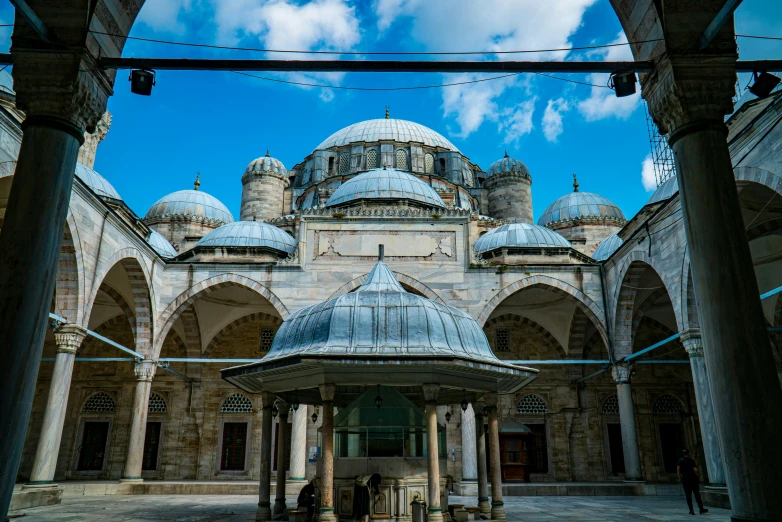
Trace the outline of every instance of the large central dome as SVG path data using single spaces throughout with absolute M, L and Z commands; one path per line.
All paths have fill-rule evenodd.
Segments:
M 320 150 L 348 145 L 357 142 L 377 142 L 381 140 L 391 140 L 402 143 L 417 142 L 432 147 L 441 147 L 456 152 L 460 151 L 446 138 L 432 129 L 411 121 L 395 119 L 373 119 L 356 123 L 337 131 L 322 142 L 316 149 Z

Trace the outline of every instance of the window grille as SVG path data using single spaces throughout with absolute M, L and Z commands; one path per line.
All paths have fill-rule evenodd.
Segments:
M 548 409 L 543 399 L 539 395 L 531 394 L 521 398 L 518 404 L 517 413 L 522 414 L 542 415 L 548 413 Z
M 342 174 L 348 173 L 350 165 L 350 155 L 346 152 L 342 152 L 339 157 L 339 173 Z
M 666 415 L 679 414 L 685 412 L 682 403 L 675 397 L 669 394 L 666 394 L 659 397 L 655 402 L 653 408 L 653 413 L 656 414 Z
M 434 169 L 434 156 L 431 154 L 426 154 L 425 156 L 424 165 L 425 169 L 425 173 L 429 174 L 433 173 Z
M 267 352 L 271 348 L 274 337 L 275 332 L 273 328 L 262 328 L 260 332 L 260 339 L 259 352 Z
M 238 393 L 228 396 L 223 402 L 220 409 L 220 413 L 252 413 L 253 409 L 251 401 L 245 396 L 242 394 Z
M 606 398 L 603 403 L 602 408 L 602 414 L 619 414 L 618 396 L 615 394 Z
M 366 159 L 366 169 L 373 169 L 377 168 L 378 164 L 378 154 L 376 149 L 371 149 L 367 152 Z
M 150 394 L 148 405 L 148 413 L 167 413 L 167 408 L 165 400 L 160 394 L 154 392 Z
M 86 402 L 83 409 L 83 412 L 88 413 L 114 413 L 116 408 L 114 400 L 107 394 L 103 392 L 99 392 L 92 395 Z
M 396 168 L 400 170 L 408 170 L 408 160 L 406 151 L 402 149 L 396 149 Z
M 506 352 L 510 351 L 510 330 L 507 328 L 498 328 L 496 331 L 496 348 L 498 352 Z

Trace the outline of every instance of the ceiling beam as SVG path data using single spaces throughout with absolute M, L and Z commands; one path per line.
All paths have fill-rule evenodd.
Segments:
M 47 43 L 52 43 L 52 37 L 50 32 L 43 22 L 29 5 L 28 5 L 26 0 L 10 0 L 16 10 L 24 19 L 41 40 Z
M 742 0 L 726 0 L 724 5 L 700 37 L 698 43 L 699 49 L 703 50 L 708 46 L 730 18 L 738 7 L 742 2 Z

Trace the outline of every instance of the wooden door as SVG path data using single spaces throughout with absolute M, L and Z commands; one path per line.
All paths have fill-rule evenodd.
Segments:
M 157 470 L 157 463 L 159 446 L 161 429 L 162 422 L 147 422 L 145 436 L 145 440 L 143 453 L 142 470 Z
M 527 461 L 524 449 L 524 440 L 523 436 L 515 435 L 500 435 L 500 454 L 502 482 L 516 482 L 529 481 L 528 474 L 526 468 Z
M 660 445 L 662 453 L 664 471 L 667 473 L 675 473 L 678 461 L 681 455 L 681 451 L 683 448 L 683 433 L 681 424 L 677 423 L 661 423 L 658 425 L 660 440 Z
M 109 424 L 108 422 L 85 422 L 77 469 L 81 471 L 101 471 L 103 468 L 106 446 Z
M 247 441 L 247 422 L 240 422 L 228 423 L 224 423 L 222 449 L 221 470 L 242 471 L 245 469 L 245 460 Z
M 624 456 L 623 451 L 621 428 L 621 425 L 617 423 L 611 423 L 607 425 L 609 447 L 611 467 L 611 472 L 615 475 L 625 472 Z

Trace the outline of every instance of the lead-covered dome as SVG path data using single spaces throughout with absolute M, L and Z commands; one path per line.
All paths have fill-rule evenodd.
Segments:
M 275 174 L 281 177 L 287 178 L 288 176 L 286 168 L 278 159 L 271 157 L 268 148 L 266 154 L 266 155 L 258 158 L 254 160 L 246 167 L 245 174 L 254 173 L 260 174 L 263 173 L 268 173 Z
M 618 232 L 614 232 L 614 233 L 605 238 L 598 246 L 593 253 L 591 257 L 596 260 L 603 261 L 607 259 L 623 244 L 623 240 L 618 236 Z
M 559 198 L 546 208 L 538 221 L 538 225 L 549 226 L 562 222 L 572 221 L 577 219 L 610 221 L 616 223 L 623 223 L 627 220 L 619 207 L 605 197 L 589 192 L 581 192 L 577 190 Z
M 669 199 L 675 195 L 679 190 L 677 177 L 674 175 L 659 185 L 646 204 L 647 205 L 660 202 Z
M 444 208 L 445 204 L 433 188 L 427 183 L 413 175 L 394 169 L 382 168 L 372 170 L 356 176 L 339 186 L 329 198 L 325 207 L 339 206 L 362 200 L 402 200 L 432 206 Z
M 510 223 L 496 228 L 482 235 L 473 245 L 475 252 L 479 254 L 502 248 L 572 248 L 570 242 L 558 233 L 544 227 L 528 223 Z
M 195 248 L 202 247 L 220 248 L 227 247 L 245 247 L 264 248 L 288 255 L 295 251 L 297 244 L 296 240 L 288 233 L 274 226 L 265 223 L 252 221 L 239 221 L 220 226 L 203 237 L 196 243 Z
M 145 220 L 151 220 L 163 218 L 180 217 L 192 218 L 219 223 L 234 223 L 234 218 L 224 204 L 214 197 L 200 190 L 182 190 L 164 196 L 153 205 L 146 214 Z
M 75 171 L 75 175 L 99 196 L 120 200 L 121 198 L 115 188 L 103 177 L 94 170 L 81 163 L 77 163 Z
M 148 244 L 163 258 L 172 258 L 177 256 L 177 252 L 167 239 L 155 230 L 150 230 L 150 233 L 147 239 Z
M 358 142 L 367 142 L 371 143 L 383 140 L 390 140 L 402 143 L 416 142 L 432 147 L 439 147 L 453 151 L 458 152 L 457 148 L 445 137 L 433 130 L 417 123 L 405 120 L 385 118 L 362 121 L 346 127 L 336 132 L 324 140 L 315 150 L 321 150 L 333 147 L 339 147 Z
M 503 158 L 492 163 L 487 170 L 486 175 L 487 179 L 492 176 L 507 173 L 514 173 L 529 177 L 530 175 L 529 170 L 525 164 L 518 160 L 509 156 L 506 151 Z

